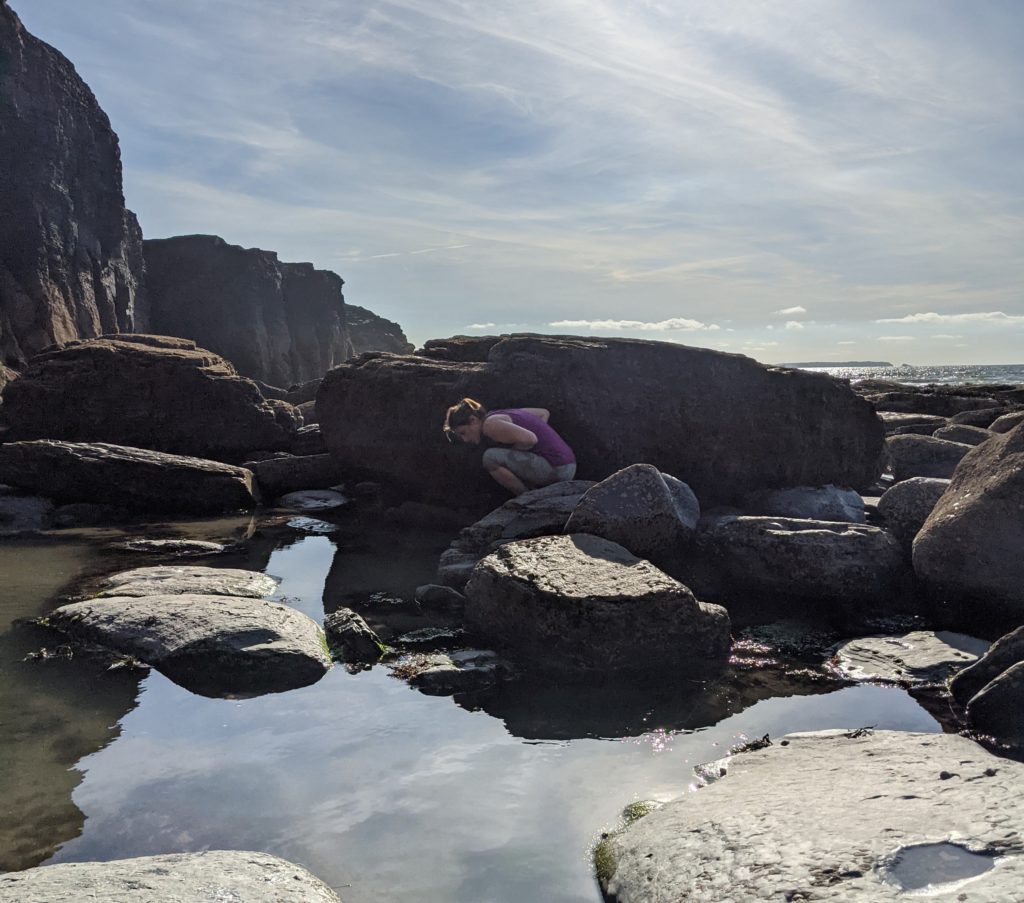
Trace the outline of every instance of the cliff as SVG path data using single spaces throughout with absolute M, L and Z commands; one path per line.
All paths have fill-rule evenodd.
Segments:
M 346 319 L 353 356 L 369 351 L 384 351 L 401 354 L 411 353 L 415 348 L 407 339 L 399 324 L 383 318 L 364 308 L 353 305 L 346 305 Z
M 194 235 L 144 241 L 147 276 L 146 284 L 154 332 L 191 339 L 231 361 L 241 374 L 280 387 L 316 378 L 348 358 L 348 339 L 345 327 L 345 307 L 342 292 L 343 280 L 331 271 L 317 270 L 307 263 L 282 263 L 273 251 L 241 248 L 213 235 Z
M 108 333 L 149 328 L 140 288 L 143 270 L 141 233 L 134 215 L 124 207 L 119 144 L 108 119 L 71 63 L 58 51 L 29 34 L 5 0 L 0 0 L 0 195 L 0 363 L 19 365 L 48 345 Z

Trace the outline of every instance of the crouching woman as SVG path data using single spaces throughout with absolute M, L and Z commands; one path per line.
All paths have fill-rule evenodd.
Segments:
M 488 446 L 483 455 L 483 466 L 500 485 L 517 495 L 529 490 L 573 479 L 577 467 L 574 452 L 548 423 L 549 411 L 542 408 L 511 408 L 489 411 L 474 399 L 465 398 L 447 409 L 444 431 L 450 440 L 456 439 L 475 446 L 485 442 Z

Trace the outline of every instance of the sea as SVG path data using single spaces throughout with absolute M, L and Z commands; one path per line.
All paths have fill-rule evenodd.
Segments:
M 854 382 L 870 379 L 885 379 L 909 385 L 998 384 L 1016 385 L 1024 384 L 1024 364 L 1004 364 L 912 365 L 908 364 L 863 366 L 837 364 L 833 365 L 790 365 L 801 368 L 825 373 Z

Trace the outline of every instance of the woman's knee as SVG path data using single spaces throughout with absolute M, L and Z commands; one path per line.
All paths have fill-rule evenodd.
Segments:
M 505 466 L 505 456 L 502 455 L 503 449 L 495 448 L 490 448 L 485 451 L 482 457 L 482 465 L 489 473 L 501 467 Z

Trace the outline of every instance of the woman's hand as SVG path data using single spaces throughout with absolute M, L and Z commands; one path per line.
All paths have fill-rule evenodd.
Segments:
M 504 419 L 499 416 L 490 416 L 483 422 L 483 434 L 493 441 L 505 445 L 511 445 L 515 450 L 527 451 L 534 447 L 538 440 L 536 434 L 531 431 L 516 425 L 509 420 Z

